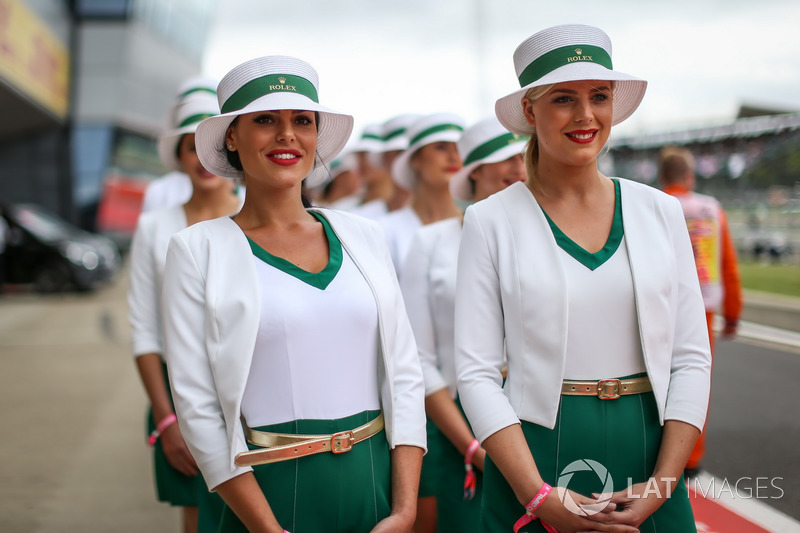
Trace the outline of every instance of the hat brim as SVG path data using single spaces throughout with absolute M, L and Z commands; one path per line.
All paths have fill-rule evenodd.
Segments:
M 401 187 L 408 190 L 413 190 L 416 185 L 416 177 L 411 165 L 411 159 L 416 152 L 424 146 L 438 142 L 451 142 L 456 143 L 462 134 L 461 130 L 444 130 L 426 137 L 407 149 L 394 160 L 391 171 L 395 183 Z
M 197 123 L 187 126 L 166 132 L 159 137 L 157 144 L 157 148 L 160 159 L 162 163 L 167 169 L 183 172 L 183 168 L 178 156 L 178 148 L 180 140 L 184 135 L 196 133 Z
M 504 97 L 497 100 L 495 107 L 495 112 L 498 119 L 508 130 L 519 135 L 528 136 L 532 135 L 534 129 L 528 123 L 524 115 L 521 100 L 531 88 L 573 81 L 592 80 L 614 81 L 612 119 L 612 125 L 619 124 L 630 116 L 638 107 L 646 91 L 647 82 L 620 72 L 608 69 L 595 63 L 587 62 L 581 62 L 565 65 L 554 70 L 539 79 Z
M 196 133 L 196 145 L 199 159 L 207 170 L 217 175 L 232 178 L 244 178 L 244 173 L 231 166 L 227 159 L 225 148 L 225 139 L 228 128 L 233 120 L 240 115 L 261 111 L 274 111 L 287 109 L 318 112 L 320 116 L 318 126 L 317 155 L 314 168 L 305 179 L 307 187 L 315 187 L 327 177 L 328 173 L 327 165 L 339 154 L 346 144 L 352 132 L 354 120 L 352 116 L 341 113 L 320 105 L 304 96 L 293 93 L 271 93 L 255 100 L 242 109 L 208 118 L 204 120 L 198 125 Z
M 527 143 L 520 141 L 506 146 L 494 152 L 485 158 L 473 162 L 463 167 L 452 177 L 449 185 L 451 194 L 454 199 L 464 202 L 472 202 L 474 195 L 473 191 L 469 178 L 470 174 L 481 165 L 495 163 L 507 160 L 517 155 L 523 154 Z

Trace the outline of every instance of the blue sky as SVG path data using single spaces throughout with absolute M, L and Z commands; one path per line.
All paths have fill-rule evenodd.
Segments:
M 285 1 L 221 0 L 216 24 L 209 40 L 204 68 L 207 74 L 220 78 L 233 66 L 253 57 L 272 54 L 294 55 L 311 63 L 320 74 L 320 103 L 355 115 L 357 134 L 366 123 L 379 122 L 399 113 L 456 112 L 472 123 L 493 113 L 494 100 L 517 88 L 512 57 L 517 45 L 536 31 L 559 23 L 584 23 L 600 27 L 612 38 L 614 68 L 649 81 L 648 92 L 637 113 L 614 130 L 614 136 L 663 131 L 730 122 L 742 103 L 800 111 L 800 39 L 796 38 L 800 19 L 800 2 L 783 0 L 729 1 L 705 0 L 657 2 L 642 0 L 547 2 L 528 0 L 406 0 L 394 3 L 377 0 L 303 0 Z

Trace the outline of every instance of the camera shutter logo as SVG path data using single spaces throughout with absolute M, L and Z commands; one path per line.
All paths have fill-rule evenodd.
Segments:
M 590 516 L 601 512 L 607 505 L 614 491 L 613 486 L 613 481 L 607 469 L 599 462 L 589 459 L 579 459 L 569 464 L 563 469 L 556 482 L 556 486 L 564 490 L 559 490 L 559 496 L 567 509 L 575 514 L 583 516 Z M 574 501 L 567 489 L 570 482 L 575 472 L 590 471 L 596 475 L 603 485 L 601 493 L 601 497 L 596 503 L 588 504 L 579 504 Z

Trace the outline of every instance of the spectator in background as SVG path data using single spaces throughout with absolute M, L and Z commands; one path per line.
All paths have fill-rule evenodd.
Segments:
M 742 308 L 742 297 L 741 284 L 735 247 L 732 240 L 724 211 L 718 201 L 712 197 L 693 192 L 696 184 L 694 158 L 688 149 L 672 146 L 662 148 L 660 156 L 659 175 L 664 192 L 676 197 L 680 201 L 687 223 L 706 311 L 706 316 L 712 355 L 714 346 L 714 317 L 720 310 L 725 321 L 721 333 L 724 338 L 735 337 Z M 705 431 L 703 431 L 690 456 L 685 472 L 687 476 L 697 476 L 705 450 Z

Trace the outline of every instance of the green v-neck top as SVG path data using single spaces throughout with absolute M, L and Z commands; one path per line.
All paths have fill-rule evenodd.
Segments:
M 615 189 L 615 204 L 614 215 L 610 232 L 605 245 L 595 253 L 590 253 L 567 236 L 551 219 L 543 209 L 542 210 L 554 235 L 557 244 L 567 253 L 590 270 L 594 270 L 611 258 L 618 249 L 623 237 L 624 233 L 621 204 L 621 194 L 618 180 L 612 179 Z
M 314 211 L 309 212 L 322 223 L 329 248 L 329 260 L 324 269 L 317 273 L 307 271 L 285 259 L 271 254 L 248 237 L 247 238 L 254 255 L 266 263 L 302 281 L 323 291 L 333 280 L 341 268 L 343 257 L 343 252 L 341 243 L 325 217 Z

